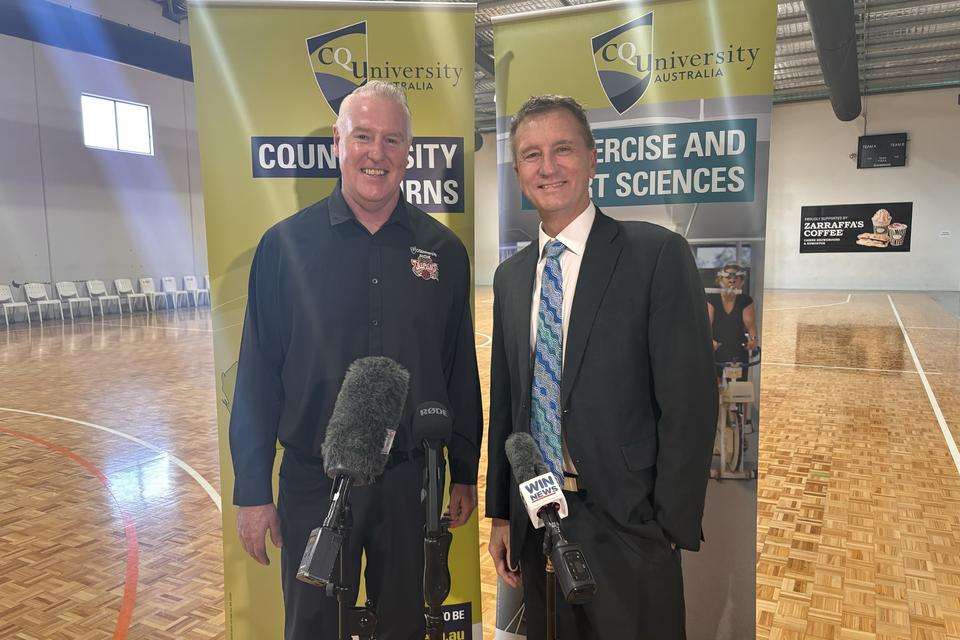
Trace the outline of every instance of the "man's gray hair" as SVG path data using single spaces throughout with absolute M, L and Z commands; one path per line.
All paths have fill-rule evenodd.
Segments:
M 406 129 L 407 141 L 412 141 L 412 120 L 405 92 L 401 87 L 392 83 L 380 80 L 372 80 L 358 87 L 343 100 L 335 123 L 339 131 L 343 134 L 344 116 L 348 106 L 354 97 L 361 96 L 375 96 L 391 100 L 402 107 L 407 123 Z

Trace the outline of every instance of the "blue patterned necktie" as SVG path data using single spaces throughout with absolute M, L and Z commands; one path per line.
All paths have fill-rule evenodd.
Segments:
M 562 486 L 563 474 L 560 409 L 560 388 L 563 346 L 562 309 L 563 294 L 560 256 L 566 248 L 560 241 L 552 240 L 545 245 L 546 258 L 541 283 L 536 339 L 531 411 L 531 434 L 536 442 L 547 465 Z

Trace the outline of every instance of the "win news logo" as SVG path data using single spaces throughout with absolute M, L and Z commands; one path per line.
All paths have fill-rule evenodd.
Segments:
M 319 89 L 334 112 L 338 113 L 342 102 L 350 93 L 367 82 L 368 71 L 367 40 L 367 25 L 366 20 L 308 38 L 306 42 L 309 58 Z
M 636 104 L 644 95 L 652 80 L 653 62 L 653 11 L 593 37 L 591 42 L 595 67 L 602 87 L 611 104 L 620 115 Z

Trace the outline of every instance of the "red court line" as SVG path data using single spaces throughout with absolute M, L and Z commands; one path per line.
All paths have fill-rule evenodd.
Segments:
M 37 444 L 71 459 L 99 480 L 116 504 L 120 512 L 123 523 L 127 550 L 127 555 L 124 592 L 114 633 L 113 640 L 126 640 L 135 605 L 139 567 L 139 547 L 134 523 L 110 488 L 109 481 L 103 472 L 87 459 L 72 451 L 44 439 L 0 426 L 0 433 Z

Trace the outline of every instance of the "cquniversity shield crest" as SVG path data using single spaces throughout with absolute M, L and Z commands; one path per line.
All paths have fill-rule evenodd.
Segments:
M 337 114 L 344 98 L 367 81 L 367 25 L 365 21 L 354 24 L 308 38 L 306 42 L 310 61 L 319 88 L 333 111 Z
M 636 104 L 644 94 L 652 79 L 653 43 L 653 11 L 592 38 L 592 47 L 595 65 L 602 88 L 615 109 L 621 114 Z

